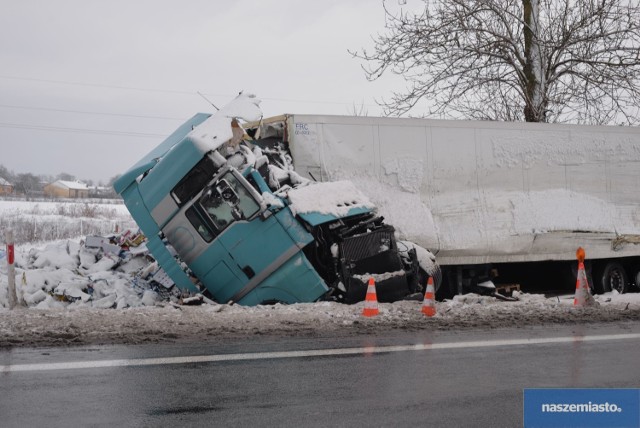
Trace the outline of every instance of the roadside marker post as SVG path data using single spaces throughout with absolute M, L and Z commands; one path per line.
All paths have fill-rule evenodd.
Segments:
M 6 255 L 8 271 L 8 293 L 9 309 L 14 309 L 18 303 L 15 285 L 15 266 L 14 268 L 15 254 L 13 231 L 8 229 L 5 234 L 6 248 L 7 248 Z

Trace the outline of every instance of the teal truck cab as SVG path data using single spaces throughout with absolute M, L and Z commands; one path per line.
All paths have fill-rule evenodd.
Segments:
M 289 152 L 271 139 L 250 138 L 237 120 L 256 121 L 261 115 L 257 100 L 252 96 L 242 94 L 215 115 L 196 114 L 119 178 L 113 185 L 147 239 L 147 247 L 166 275 L 182 290 L 202 293 L 218 302 L 251 305 L 279 302 L 285 303 L 308 302 L 327 299 L 353 303 L 364 299 L 369 277 L 375 277 L 379 301 L 394 301 L 422 291 L 427 272 L 419 266 L 414 249 L 395 241 L 393 228 L 375 213 L 375 207 L 348 182 L 316 183 L 299 177 L 287 162 Z

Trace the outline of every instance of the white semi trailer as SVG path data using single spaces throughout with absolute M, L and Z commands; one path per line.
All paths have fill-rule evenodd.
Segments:
M 571 271 L 576 269 L 575 254 L 578 247 L 586 249 L 588 271 L 594 291 L 602 292 L 614 289 L 623 292 L 640 283 L 640 128 L 628 127 L 464 121 L 290 114 L 266 119 L 262 122 L 261 135 L 288 145 L 296 172 L 319 181 L 350 180 L 371 199 L 385 218 L 395 226 L 399 238 L 412 241 L 434 252 L 444 272 L 443 295 L 471 290 L 497 282 L 535 283 L 536 273 L 544 271 L 547 284 L 558 271 L 558 286 L 571 287 Z

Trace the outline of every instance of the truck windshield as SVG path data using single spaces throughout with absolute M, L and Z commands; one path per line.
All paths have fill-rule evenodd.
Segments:
M 234 220 L 242 220 L 249 219 L 259 211 L 260 206 L 248 190 L 231 172 L 227 172 L 207 190 L 201 199 L 200 203 L 204 211 L 208 216 L 219 233 L 231 224 Z
M 209 156 L 205 156 L 201 161 L 196 164 L 178 184 L 174 188 L 171 193 L 172 196 L 178 205 L 182 206 L 191 199 L 206 185 L 208 181 L 212 179 L 216 172 L 216 168 L 212 160 Z

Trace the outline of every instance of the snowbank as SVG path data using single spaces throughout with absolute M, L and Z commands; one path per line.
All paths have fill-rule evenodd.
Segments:
M 124 250 L 118 256 L 99 248 L 87 248 L 82 241 L 64 240 L 50 243 L 37 248 L 26 245 L 16 247 L 16 282 L 19 296 L 28 306 L 12 310 L 8 310 L 6 255 L 0 252 L 0 347 L 114 343 L 141 343 L 171 340 L 216 338 L 229 335 L 271 334 L 304 335 L 352 335 L 390 330 L 492 328 L 560 323 L 578 323 L 640 320 L 640 293 L 620 294 L 613 292 L 595 296 L 598 306 L 585 308 L 573 306 L 573 296 L 547 297 L 543 295 L 514 292 L 519 301 L 507 302 L 494 297 L 466 294 L 437 304 L 437 316 L 428 319 L 421 312 L 422 302 L 416 300 L 379 304 L 380 316 L 370 318 L 361 316 L 365 302 L 349 305 L 332 302 L 248 307 L 218 304 L 207 299 L 196 299 L 200 306 L 183 305 L 187 300 L 175 287 L 168 289 L 153 280 L 149 274 L 158 267 L 140 251 L 138 256 Z M 134 238 L 135 234 L 124 231 L 121 237 Z
M 430 319 L 421 313 L 422 302 L 418 300 L 379 304 L 380 316 L 369 318 L 361 316 L 365 302 L 349 305 L 332 302 L 248 307 L 219 304 L 206 300 L 199 306 L 184 305 L 183 297 L 175 288 L 168 289 L 146 278 L 153 267 L 145 256 L 133 256 L 125 254 L 123 258 L 83 246 L 80 242 L 68 240 L 46 244 L 41 249 L 22 245 L 16 249 L 16 266 L 18 294 L 29 306 L 8 310 L 6 266 L 6 258 L 0 254 L 0 347 L 151 343 L 163 341 L 198 340 L 211 340 L 223 337 L 259 334 L 317 336 L 355 335 L 400 330 L 489 328 L 565 323 L 640 321 L 640 293 L 621 295 L 615 292 L 595 296 L 598 306 L 585 308 L 573 306 L 573 296 L 556 297 L 514 292 L 519 301 L 507 302 L 492 297 L 469 294 L 436 304 L 438 314 Z
M 158 302 L 152 307 L 141 306 L 118 310 L 71 306 L 66 309 L 20 309 L 11 311 L 0 308 L 0 347 L 105 344 L 129 344 L 187 340 L 212 341 L 227 337 L 248 336 L 256 334 L 298 336 L 346 336 L 397 331 L 413 331 L 513 327 L 520 327 L 561 323 L 585 324 L 593 322 L 637 322 L 640 318 L 640 294 L 619 295 L 612 293 L 596 297 L 600 304 L 596 307 L 572 307 L 573 296 L 547 298 L 543 296 L 520 293 L 518 302 L 504 302 L 491 297 L 474 295 L 458 296 L 451 301 L 437 302 L 437 315 L 429 319 L 421 314 L 421 301 L 407 301 L 379 304 L 380 316 L 368 318 L 361 316 L 365 302 L 352 305 L 329 302 L 302 304 L 246 307 L 237 305 L 204 304 L 200 306 L 182 306 L 166 302 Z

